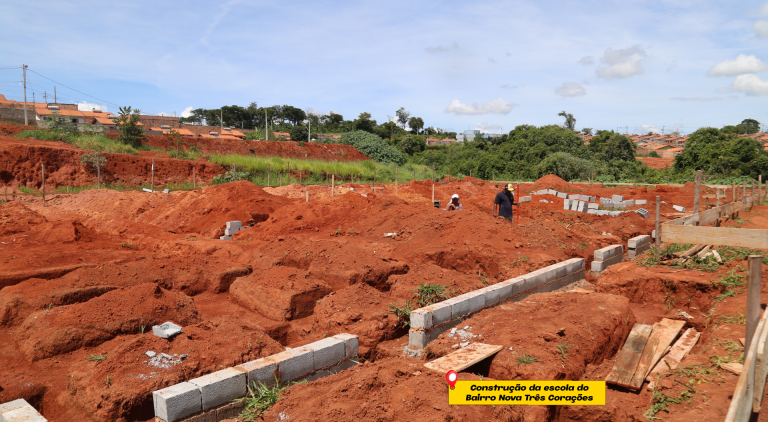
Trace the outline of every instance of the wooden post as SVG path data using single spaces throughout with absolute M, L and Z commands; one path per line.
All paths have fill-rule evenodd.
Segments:
M 395 191 L 396 197 L 399 197 L 398 190 L 398 182 L 399 181 L 395 180 Z
M 747 190 L 746 180 L 743 180 L 743 184 L 742 201 L 742 210 L 745 210 L 746 212 L 746 188 Z
M 376 165 L 374 162 L 374 174 L 373 185 L 371 186 L 375 187 L 376 183 Z
M 290 163 L 287 163 L 287 166 L 286 181 L 289 185 L 290 183 Z
M 761 277 L 762 255 L 750 255 L 748 258 L 748 276 L 747 299 L 746 322 L 745 353 L 749 350 L 750 344 L 753 339 L 760 317 L 761 291 Z
M 435 190 L 435 186 L 433 181 L 432 190 L 432 201 L 434 205 Z
M 696 171 L 695 180 L 694 202 L 693 207 L 693 213 L 696 214 L 700 212 L 700 193 L 702 178 L 702 173 L 701 169 Z
M 396 182 L 398 179 L 398 167 L 396 164 L 395 180 Z
M 299 184 L 302 184 L 302 171 L 299 171 Z
M 413 168 L 413 179 L 415 182 L 416 178 L 416 170 L 417 169 Z
M 309 194 L 308 189 L 305 191 L 306 195 L 306 202 L 310 201 L 309 200 Z
M 432 174 L 432 178 L 433 182 L 435 181 L 435 177 L 434 172 L 435 167 L 433 164 Z
M 270 187 L 270 185 L 271 179 L 270 181 L 271 173 L 271 164 L 268 164 L 267 181 L 267 186 Z
M 736 184 L 732 182 L 732 199 L 731 203 L 734 204 L 732 208 L 732 210 L 731 219 L 735 219 L 736 213 L 737 213 L 736 209 L 735 204 L 737 201 L 737 193 L 735 185 Z
M 42 180 L 42 195 L 44 204 L 45 206 L 45 177 L 44 162 L 41 162 Z
M 754 206 L 757 198 L 756 199 L 756 195 L 755 182 L 753 178 L 752 183 L 752 190 L 751 194 L 752 200 L 751 204 L 750 209 Z
M 590 186 L 593 184 L 594 178 L 594 170 L 591 171 Z
M 196 166 L 193 165 L 193 189 L 196 188 Z
M 656 202 L 655 225 L 655 245 L 658 250 L 660 250 L 661 239 L 660 226 L 660 205 L 661 203 L 660 196 L 656 196 Z
M 282 173 L 279 173 L 279 186 L 282 186 Z
M 154 191 L 154 157 L 152 158 L 151 167 L 151 190 Z
M 333 174 L 331 180 L 331 197 L 335 196 L 334 195 L 335 183 L 335 174 Z

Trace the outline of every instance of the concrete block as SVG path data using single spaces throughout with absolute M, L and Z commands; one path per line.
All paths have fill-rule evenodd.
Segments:
M 512 279 L 509 279 L 497 284 L 499 292 L 499 302 L 503 301 L 509 298 L 514 295 L 514 291 L 515 283 L 522 281 L 522 279 L 516 278 Z
M 651 235 L 652 239 L 656 240 L 654 239 L 656 239 L 656 234 L 655 230 L 653 230 Z
M 330 367 L 344 360 L 345 360 L 345 343 L 343 339 L 332 337 L 328 337 L 310 344 L 309 345 L 314 351 L 313 359 L 314 361 L 314 370 L 318 370 Z
M 679 212 L 685 212 L 686 209 L 684 207 L 676 205 L 673 205 L 673 208 Z
M 346 333 L 341 333 L 332 337 L 343 340 L 345 343 L 345 358 L 349 359 L 358 357 L 359 349 L 359 341 L 358 336 L 352 334 Z
M 237 418 L 242 411 L 245 406 L 244 402 L 234 402 L 223 406 L 216 409 L 216 422 L 223 420 L 229 419 L 233 419 Z
M 647 235 L 642 235 L 629 239 L 628 242 L 628 248 L 631 249 L 636 249 L 636 248 L 645 244 L 650 244 L 651 240 L 651 236 Z
M 170 192 L 170 190 L 168 189 L 164 189 L 162 192 L 166 194 L 169 194 Z
M 567 193 L 559 192 L 558 191 L 557 196 L 560 198 L 567 198 L 568 196 L 568 194 Z
M 520 198 L 519 202 L 523 203 L 528 202 L 529 202 L 533 199 L 532 198 L 531 196 L 524 196 Z
M 234 368 L 228 368 L 197 378 L 187 381 L 189 383 L 198 387 L 202 394 L 202 404 L 203 410 L 209 410 L 238 398 L 244 397 L 246 393 L 246 373 Z
M 612 245 L 601 249 L 595 250 L 594 255 L 595 260 L 603 261 L 613 257 L 619 255 L 619 256 L 623 254 L 623 245 Z
M 591 196 L 589 200 L 591 202 L 595 202 L 597 200 L 595 196 Z
M 649 242 L 648 244 L 644 244 L 640 246 L 635 249 L 629 249 L 627 255 L 629 260 L 634 260 L 635 258 L 651 248 L 651 244 Z
M 621 211 L 611 211 L 610 210 L 609 215 L 614 217 L 619 216 L 621 215 Z
M 564 202 L 564 210 L 570 210 L 571 202 L 573 202 L 569 199 L 565 199 Z
M 420 329 L 431 328 L 433 324 L 432 317 L 432 311 L 428 309 L 424 308 L 414 309 L 410 314 L 410 326 L 416 329 Z
M 551 266 L 555 269 L 556 273 L 556 278 L 561 278 L 567 275 L 568 273 L 568 267 L 566 262 L 562 261 Z
M 550 195 L 557 195 L 558 193 L 557 191 L 552 189 L 548 189 L 548 192 L 546 192 Z
M 482 293 L 476 291 L 474 292 L 470 292 L 460 296 L 466 296 L 469 300 L 469 313 L 476 312 L 484 308 L 486 304 L 485 299 L 485 295 Z
M 597 213 L 597 215 L 604 216 L 609 214 L 609 211 L 605 210 L 598 210 Z
M 591 199 L 591 197 L 586 195 L 580 195 L 580 200 L 584 202 L 589 202 Z
M 147 192 L 149 193 L 153 192 L 152 190 L 147 188 L 143 188 L 142 190 L 143 192 Z
M 635 201 L 633 200 L 625 200 L 624 202 L 625 206 L 631 206 L 635 205 Z
M 497 284 L 485 288 L 481 290 L 484 296 L 485 307 L 488 307 L 494 305 L 500 301 L 500 286 Z
M 469 298 L 464 297 L 462 295 L 450 299 L 444 302 L 451 304 L 451 318 L 454 319 L 461 317 L 469 313 L 470 305 Z
M 586 204 L 587 203 L 583 202 L 579 201 L 577 209 L 578 212 L 585 212 Z
M 623 256 L 616 256 L 611 258 L 604 261 L 592 261 L 591 267 L 591 271 L 599 273 L 603 271 L 610 266 L 623 262 Z
M 280 382 L 285 382 L 302 378 L 314 370 L 313 348 L 304 346 L 298 348 L 287 350 L 290 356 L 281 356 L 278 365 L 278 369 L 280 373 Z M 281 354 L 275 356 L 283 355 Z
M 179 326 L 171 322 L 166 322 L 160 325 L 151 327 L 155 336 L 166 339 L 170 338 L 178 334 L 182 333 L 182 327 Z
M 329 368 L 317 371 L 313 374 L 306 378 L 310 382 L 327 376 L 336 374 L 357 365 L 358 364 L 351 360 L 346 360 L 342 362 Z
M 230 237 L 238 231 L 240 231 L 237 229 L 225 229 L 225 236 L 230 236 Z
M 226 229 L 233 229 L 237 231 L 237 230 L 241 229 L 242 225 L 241 221 L 230 221 L 226 223 Z
M 271 357 L 267 357 L 251 361 L 234 367 L 234 368 L 246 373 L 246 381 L 248 386 L 255 384 L 263 384 L 269 387 L 275 386 L 275 376 L 277 375 L 278 361 Z
M 573 200 L 571 203 L 571 210 L 573 211 L 577 211 L 580 203 L 581 202 L 577 200 Z
M 420 348 L 424 348 L 430 341 L 428 333 L 411 329 L 409 332 L 409 345 L 414 346 Z
M 638 205 L 643 205 L 647 204 L 647 200 L 643 200 L 645 199 L 641 200 L 635 200 L 635 204 Z
M 609 202 L 613 202 L 608 198 L 604 197 L 601 197 L 599 201 L 600 202 L 604 204 Z
M 22 399 L 17 399 L 12 401 L 0 404 L 0 417 L 6 413 L 29 406 L 31 407 L 26 400 Z
M 154 413 L 156 417 L 160 418 L 167 422 L 174 422 L 182 419 L 188 416 L 202 411 L 202 395 L 201 391 L 197 386 L 187 382 L 182 382 L 153 392 Z
M 612 202 L 622 202 L 624 199 L 625 198 L 621 195 L 612 195 Z
M 568 199 L 574 200 L 578 200 L 579 194 L 569 194 L 568 197 Z
M 232 240 L 232 236 L 220 236 L 220 240 L 227 240 L 231 241 Z
M 588 209 L 587 212 L 589 214 L 598 215 L 598 210 L 592 209 Z
M 571 274 L 584 269 L 585 262 L 584 258 L 572 258 L 563 262 L 566 264 L 567 274 Z
M 642 208 L 637 209 L 635 212 L 646 218 L 650 217 L 650 212 Z
M 431 305 L 428 307 L 432 312 L 432 322 L 433 326 L 447 322 L 451 320 L 451 308 L 450 304 L 446 304 L 443 302 L 438 302 L 438 303 Z
M 0 414 L 0 422 L 48 422 L 45 418 L 31 406 L 27 404 L 27 406 L 10 411 Z
M 589 203 L 588 206 L 589 209 L 592 209 L 597 210 L 599 208 L 599 204 L 595 203 Z

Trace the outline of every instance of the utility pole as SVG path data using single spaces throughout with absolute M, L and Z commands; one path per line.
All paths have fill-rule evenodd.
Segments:
M 221 129 L 219 134 L 220 138 L 223 133 L 223 108 L 221 108 L 220 111 L 220 125 Z
M 267 112 L 265 107 L 265 130 L 266 138 L 267 142 L 269 140 L 268 135 L 268 129 L 267 116 Z
M 665 127 L 664 125 L 662 128 L 662 135 L 664 135 Z
M 24 112 L 25 126 L 28 126 L 27 105 L 26 88 L 26 70 L 28 66 L 23 64 L 23 77 L 24 99 Z
M 44 100 L 46 103 L 47 105 L 47 91 L 44 91 Z
M 56 86 L 54 86 L 54 103 L 57 104 Z

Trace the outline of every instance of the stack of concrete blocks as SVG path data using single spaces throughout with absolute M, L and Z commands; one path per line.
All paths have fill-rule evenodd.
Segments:
M 294 380 L 305 378 L 311 381 L 349 368 L 355 365 L 354 361 L 358 356 L 358 337 L 350 334 L 339 334 L 307 345 L 292 349 L 273 355 L 177 384 L 153 392 L 155 422 L 199 422 L 218 421 L 236 417 L 244 406 L 239 402 L 232 402 L 247 395 L 247 385 L 263 383 L 268 386 L 274 386 L 276 378 L 282 385 Z
M 425 307 L 413 310 L 410 315 L 409 347 L 405 351 L 418 355 L 423 348 L 431 341 L 447 330 L 459 324 L 459 318 L 464 319 L 486 308 L 492 307 L 507 301 L 519 301 L 533 294 L 553 291 L 585 279 L 584 258 L 573 258 L 518 277 L 511 279 Z
M 221 240 L 232 240 L 232 235 L 238 231 L 242 229 L 242 225 L 241 221 L 230 221 L 226 223 L 225 235 L 220 237 Z
M 647 235 L 642 235 L 629 239 L 628 244 L 628 259 L 633 260 L 639 255 L 651 248 L 651 236 Z
M 17 399 L 0 405 L 0 422 L 48 422 L 45 418 L 23 399 Z
M 608 267 L 619 263 L 623 262 L 623 245 L 614 245 L 599 249 L 594 251 L 594 259 L 591 265 L 591 271 L 597 275 L 598 275 Z

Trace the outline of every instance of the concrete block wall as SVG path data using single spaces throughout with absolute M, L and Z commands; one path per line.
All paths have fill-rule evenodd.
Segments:
M 623 245 L 614 245 L 599 249 L 594 251 L 594 259 L 591 265 L 591 271 L 598 274 L 605 270 L 607 267 L 623 262 Z
M 512 279 L 508 280 L 425 307 L 413 310 L 410 317 L 409 346 L 416 349 L 421 349 L 445 331 L 458 324 L 460 318 L 466 318 L 479 311 L 509 301 L 518 301 L 536 293 L 550 292 L 561 288 L 585 278 L 584 258 L 573 258 Z
M 639 255 L 651 248 L 651 235 L 642 235 L 629 239 L 628 244 L 628 259 L 633 260 Z
M 48 422 L 45 418 L 23 399 L 19 399 L 0 404 L 0 422 Z
M 274 386 L 276 378 L 281 384 L 303 378 L 314 380 L 354 366 L 353 360 L 358 357 L 359 345 L 357 336 L 349 334 L 339 334 L 313 343 L 212 373 L 158 390 L 153 392 L 154 409 L 156 421 L 175 422 L 218 421 L 236 416 L 240 409 L 232 401 L 246 396 L 247 386 L 253 383 L 262 383 L 268 386 Z

